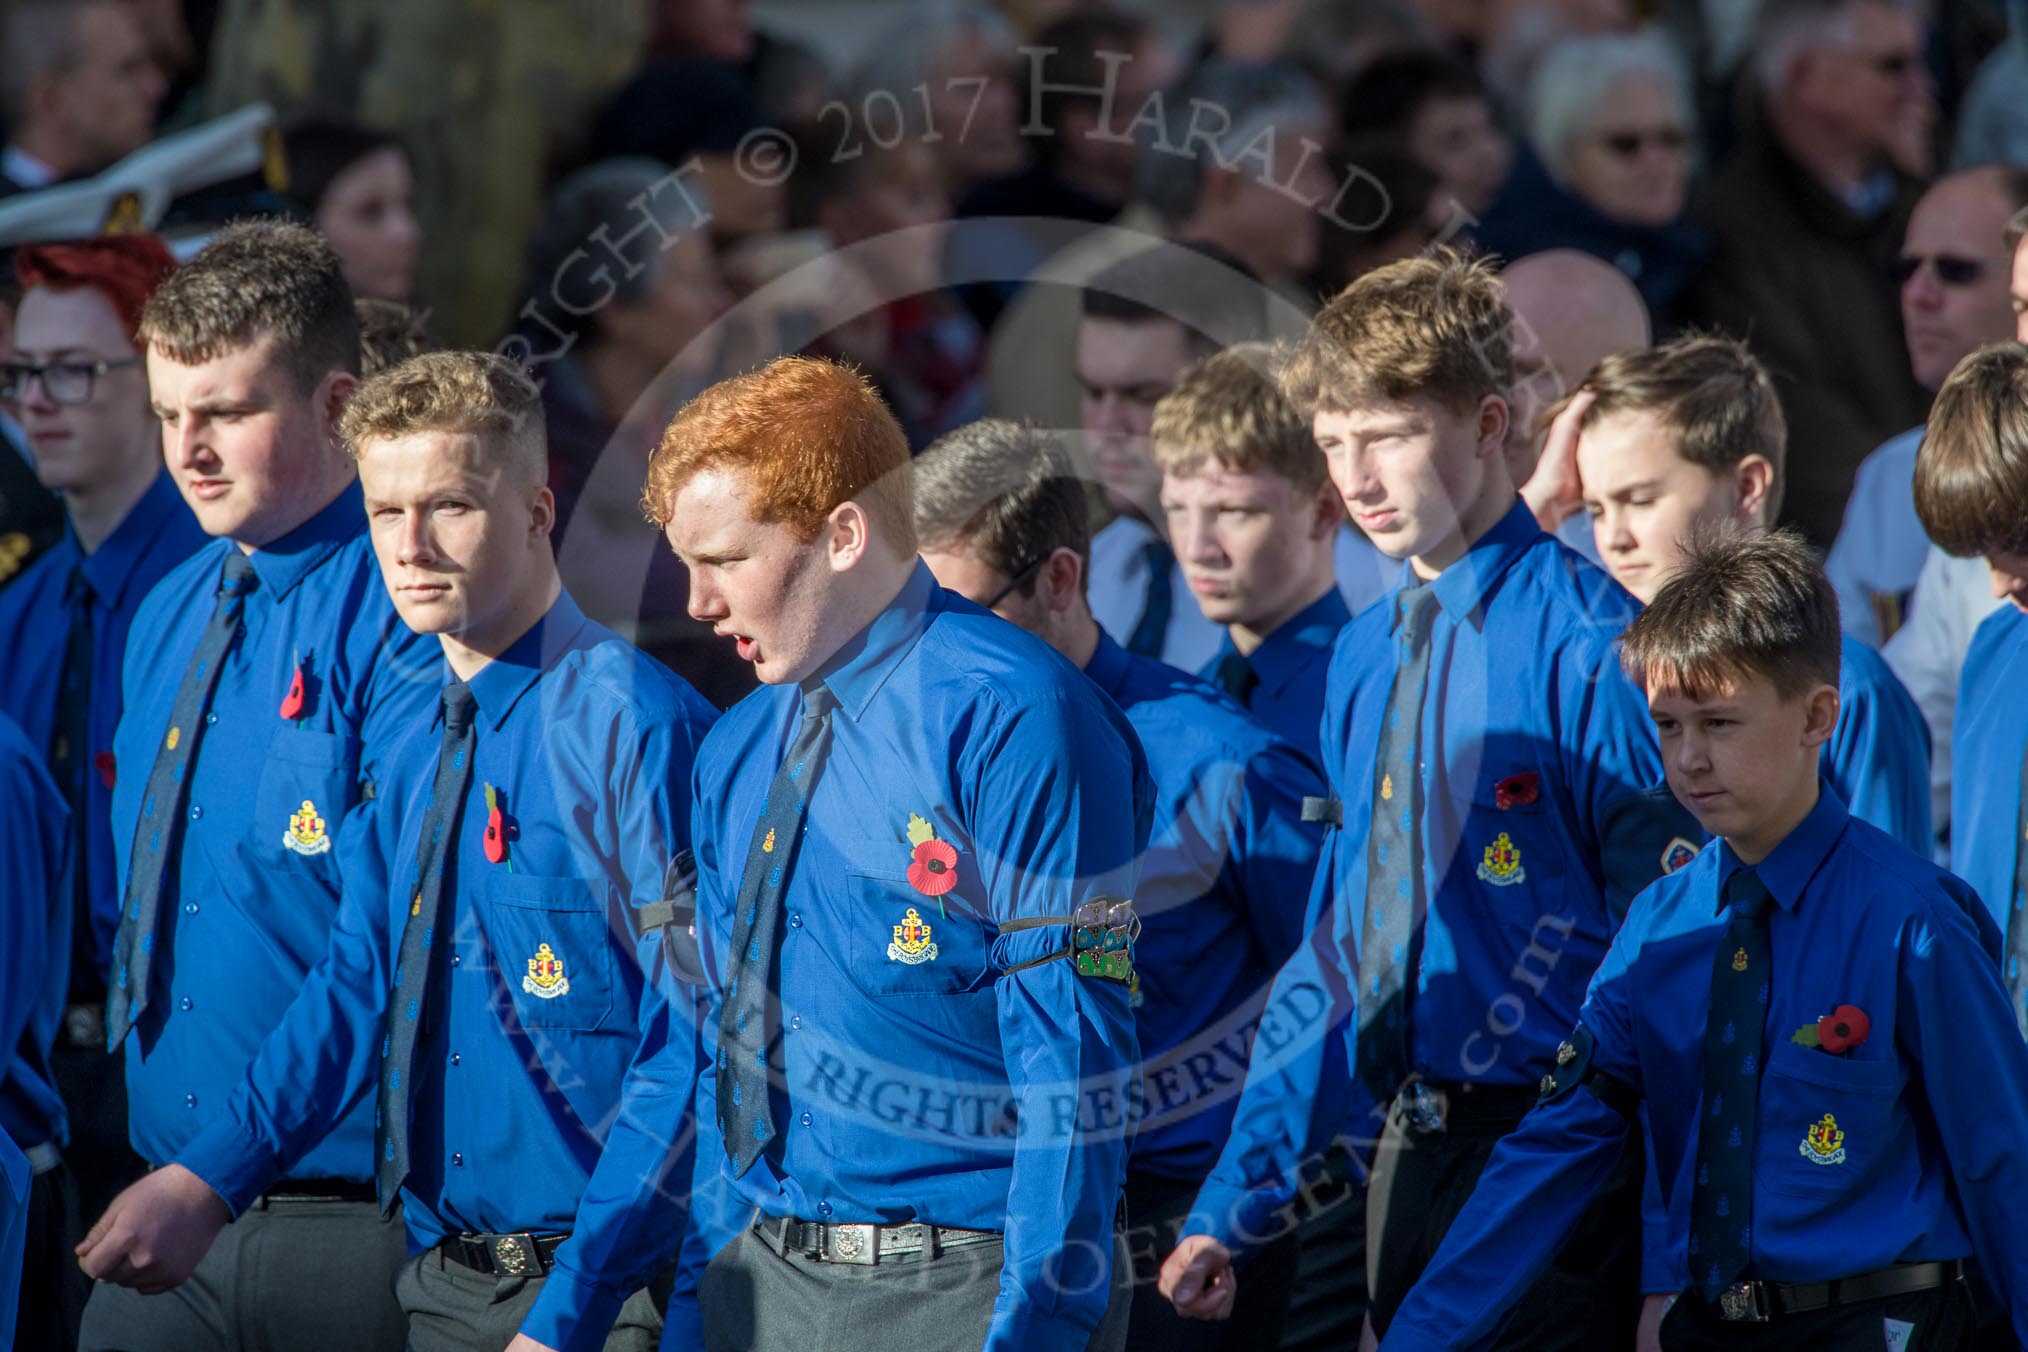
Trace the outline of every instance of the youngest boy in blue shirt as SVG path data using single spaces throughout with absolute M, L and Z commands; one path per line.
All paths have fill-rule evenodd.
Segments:
M 1632 1126 L 1642 1121 L 1667 1217 L 1665 1263 L 1682 1291 L 1660 1326 L 1663 1349 L 1923 1348 L 1925 1352 L 1974 1347 L 1967 1267 L 1975 1257 L 2021 1335 L 2028 1335 L 2028 1146 L 2028 1047 L 2017 1033 L 1998 971 L 1999 932 L 1971 888 L 1854 816 L 1819 776 L 1819 757 L 1838 720 L 1839 627 L 1835 597 L 1816 560 L 1795 536 L 1705 536 L 1623 638 L 1622 663 L 1648 694 L 1671 789 L 1718 841 L 1640 895 L 1600 969 L 1535 1111 L 1497 1148 L 1468 1205 L 1390 1327 L 1384 1352 L 1469 1346 L 1497 1327 L 1611 1172 Z

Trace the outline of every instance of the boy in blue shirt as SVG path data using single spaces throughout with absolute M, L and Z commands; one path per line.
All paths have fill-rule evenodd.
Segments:
M 1618 581 L 1643 602 L 1650 602 L 1679 564 L 1692 531 L 1729 520 L 1752 530 L 1766 526 L 1779 508 L 1785 476 L 1786 422 L 1767 371 L 1741 342 L 1700 336 L 1606 358 L 1590 373 L 1550 435 L 1547 453 L 1573 464 L 1602 562 Z M 1930 852 L 1929 736 L 1919 708 L 1875 650 L 1856 638 L 1842 646 L 1839 683 L 1841 715 L 1824 755 L 1824 775 L 1852 812 L 1921 854 Z
M 1795 536 L 1732 533 L 1701 540 L 1624 637 L 1623 663 L 1647 692 L 1672 790 L 1720 841 L 1640 895 L 1590 988 L 1577 1026 L 1542 1085 L 1542 1103 L 1500 1147 L 1383 1345 L 1389 1351 L 1468 1346 L 1495 1330 L 1642 1123 L 1667 1219 L 1666 1264 L 1681 1292 L 1659 1329 L 1665 1352 L 1706 1349 L 1908 1347 L 1937 1352 L 1973 1346 L 1965 1261 L 1975 1254 L 2021 1332 L 2028 1332 L 2028 1245 L 2017 1222 L 2028 1199 L 2028 1060 L 1994 962 L 2000 937 L 1972 889 L 1853 815 L 1820 777 L 1820 757 L 1837 724 L 1840 634 L 1835 596 L 1816 559 Z

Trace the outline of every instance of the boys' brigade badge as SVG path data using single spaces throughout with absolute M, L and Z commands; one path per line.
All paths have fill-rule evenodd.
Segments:
M 1134 975 L 1133 944 L 1140 931 L 1140 923 L 1130 900 L 1102 898 L 1082 904 L 1073 918 L 1071 959 L 1077 974 L 1131 984 Z
M 553 999 L 568 994 L 570 987 L 565 972 L 563 959 L 553 951 L 549 943 L 542 943 L 527 963 L 527 973 L 522 982 L 524 992 L 542 999 Z
M 1482 861 L 1477 871 L 1480 880 L 1494 886 L 1509 886 L 1525 882 L 1526 876 L 1518 847 L 1514 845 L 1508 833 L 1502 831 L 1484 851 Z
M 924 921 L 916 909 L 911 907 L 906 910 L 903 922 L 892 927 L 893 940 L 888 947 L 887 954 L 890 959 L 909 965 L 916 965 L 937 959 L 939 952 L 938 947 L 930 938 L 932 927 Z
M 1828 1113 L 1809 1129 L 1799 1148 L 1803 1157 L 1816 1164 L 1829 1166 L 1844 1163 L 1848 1155 L 1844 1146 L 1844 1133 L 1836 1124 L 1834 1116 Z
M 301 855 L 312 856 L 327 853 L 331 847 L 324 820 L 317 812 L 312 801 L 304 800 L 299 811 L 292 815 L 283 839 L 285 847 Z
M 1686 866 L 1696 858 L 1699 851 L 1697 846 L 1684 837 L 1674 837 L 1666 846 L 1661 857 L 1661 867 L 1664 875 L 1672 874 Z

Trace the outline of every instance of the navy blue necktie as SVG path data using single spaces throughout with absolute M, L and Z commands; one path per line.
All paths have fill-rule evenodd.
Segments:
M 2024 753 L 2014 843 L 2016 857 L 2011 903 L 2006 922 L 2006 960 L 2004 975 L 2013 1004 L 2018 1026 L 2028 1036 L 2028 753 Z
M 445 865 L 455 840 L 472 772 L 474 697 L 468 685 L 456 680 L 445 687 L 442 704 L 444 726 L 431 800 L 420 828 L 416 883 L 410 913 L 404 925 L 386 1013 L 376 1109 L 376 1186 L 383 1211 L 392 1208 L 410 1168 L 410 1109 L 416 1051 L 426 1011 L 436 932 L 441 928 Z
M 1173 552 L 1165 542 L 1155 538 L 1142 547 L 1142 557 L 1148 576 L 1143 609 L 1127 642 L 1128 651 L 1139 655 L 1159 658 L 1164 650 L 1166 635 L 1173 609 Z
M 1703 1091 L 1689 1249 L 1692 1273 L 1707 1301 L 1714 1302 L 1746 1267 L 1750 1256 L 1758 1093 L 1762 1067 L 1771 968 L 1767 918 L 1770 894 L 1753 870 L 1742 868 L 1727 882 L 1727 897 L 1735 914 L 1714 956 L 1710 1009 L 1705 1040 Z
M 1244 705 L 1259 684 L 1259 676 L 1247 658 L 1234 650 L 1227 652 L 1221 659 L 1215 671 L 1216 680 L 1220 687 Z
M 104 999 L 104 978 L 95 961 L 90 894 L 90 838 L 87 826 L 90 793 L 88 775 L 91 760 L 89 722 L 94 653 L 92 590 L 81 562 L 73 568 L 66 587 L 67 640 L 48 764 L 69 808 L 71 841 L 68 894 L 72 911 L 70 1003 L 96 1003 Z
M 161 894 L 188 789 L 188 774 L 229 646 L 241 630 L 244 602 L 256 579 L 248 557 L 235 547 L 226 554 L 215 609 L 184 674 L 173 703 L 170 722 L 150 772 L 130 857 L 130 869 L 114 946 L 112 983 L 108 993 L 107 1024 L 109 1047 L 117 1048 L 148 1004 Z
M 809 800 L 820 775 L 830 739 L 830 720 L 837 701 L 827 687 L 818 682 L 805 689 L 801 724 L 772 782 L 748 854 L 736 906 L 726 992 L 721 1013 L 717 1075 L 719 1123 L 735 1176 L 744 1175 L 776 1132 L 771 1101 L 769 1056 L 779 1031 L 779 1001 L 772 990 L 780 940 L 782 901 L 803 835 Z
M 1378 746 L 1367 852 L 1365 919 L 1359 952 L 1358 1031 L 1355 1053 L 1357 1078 L 1380 1103 L 1390 1102 L 1408 1074 L 1408 1018 L 1410 949 L 1416 927 L 1426 908 L 1426 884 L 1422 868 L 1420 735 L 1430 659 L 1430 630 L 1437 598 L 1426 584 L 1398 593 L 1397 666 Z

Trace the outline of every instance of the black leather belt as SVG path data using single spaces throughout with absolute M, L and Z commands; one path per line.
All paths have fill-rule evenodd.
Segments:
M 932 1261 L 944 1251 L 1002 1239 L 1001 1232 L 949 1228 L 913 1223 L 888 1226 L 862 1223 L 826 1224 L 762 1215 L 757 1217 L 752 1228 L 778 1253 L 793 1253 L 818 1261 L 857 1265 Z
M 1410 1125 L 1428 1133 L 1454 1128 L 1469 1131 L 1488 1127 L 1510 1129 L 1516 1126 L 1541 1097 L 1536 1086 L 1493 1085 L 1464 1082 L 1412 1080 L 1399 1090 L 1392 1110 Z
M 1788 1317 L 1935 1289 L 1965 1279 L 1965 1263 L 1961 1260 L 1896 1265 L 1861 1275 L 1817 1283 L 1787 1283 L 1756 1281 L 1735 1283 L 1719 1295 L 1718 1316 L 1726 1322 L 1764 1323 Z
M 556 1251 L 567 1238 L 568 1234 L 539 1234 L 520 1232 L 505 1234 L 462 1234 L 446 1238 L 437 1248 L 445 1259 L 482 1274 L 509 1277 L 543 1275 L 551 1268 Z
M 261 1203 L 318 1202 L 375 1203 L 378 1197 L 373 1182 L 359 1182 L 335 1178 L 284 1179 L 268 1190 L 260 1199 Z

